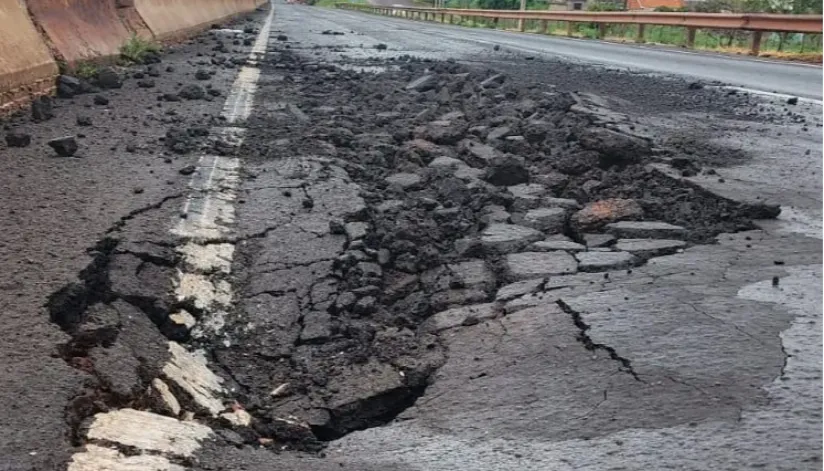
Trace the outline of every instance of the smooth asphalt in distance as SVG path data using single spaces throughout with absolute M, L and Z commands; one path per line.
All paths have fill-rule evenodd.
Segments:
M 445 39 L 472 42 L 480 44 L 493 44 L 527 53 L 561 57 L 590 64 L 628 69 L 634 71 L 683 76 L 705 81 L 717 81 L 727 85 L 737 86 L 759 91 L 804 97 L 820 101 L 822 97 L 822 70 L 821 66 L 785 62 L 649 45 L 621 44 L 608 42 L 456 26 L 370 15 L 375 26 L 389 27 L 400 30 L 413 29 L 436 43 Z M 366 14 L 339 10 L 324 12 L 339 22 L 346 22 L 347 18 L 360 19 Z

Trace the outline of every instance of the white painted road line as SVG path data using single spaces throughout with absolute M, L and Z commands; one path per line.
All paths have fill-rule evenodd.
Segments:
M 189 184 L 189 194 L 183 206 L 181 218 L 170 231 L 183 240 L 178 250 L 183 260 L 174 283 L 177 298 L 198 310 L 199 322 L 187 311 L 171 312 L 170 319 L 193 328 L 199 336 L 220 331 L 223 319 L 233 299 L 232 288 L 226 278 L 231 272 L 234 244 L 214 242 L 218 239 L 228 239 L 232 236 L 241 161 L 237 158 L 212 155 L 202 155 Z M 134 471 L 182 471 L 186 469 L 171 462 L 168 458 L 189 458 L 200 448 L 201 441 L 214 434 L 208 426 L 150 412 L 131 409 L 96 414 L 86 434 L 88 443 L 84 451 L 73 455 L 69 471 L 125 470 Z M 173 342 L 169 342 L 171 360 L 163 367 L 163 380 L 157 379 L 153 384 L 155 394 L 166 404 L 157 412 L 182 414 L 193 413 L 224 418 L 235 423 L 248 425 L 249 417 L 244 411 L 225 413 L 222 379 L 209 370 L 206 359 Z M 251 114 L 260 71 L 254 65 L 266 52 L 275 10 L 270 5 L 270 11 L 251 51 L 248 66 L 241 68 L 220 114 L 230 126 L 213 128 L 212 134 L 234 148 L 239 148 L 245 136 L 245 129 L 236 125 L 243 123 Z M 165 382 L 174 385 L 190 397 L 183 404 L 194 404 L 196 411 L 184 411 Z M 142 453 L 126 456 L 117 450 L 116 445 L 131 447 Z

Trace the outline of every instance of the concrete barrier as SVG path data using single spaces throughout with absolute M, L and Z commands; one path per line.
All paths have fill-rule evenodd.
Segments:
M 120 47 L 128 40 L 131 34 L 121 21 L 114 0 L 26 0 L 34 20 L 45 32 L 58 57 L 70 64 L 74 64 L 78 61 L 117 55 Z
M 167 39 L 182 36 L 215 23 L 242 12 L 253 10 L 256 6 L 254 1 L 246 0 L 202 0 L 194 2 L 189 0 L 134 0 L 135 7 L 154 35 L 159 39 Z
M 29 99 L 29 96 L 47 93 L 54 88 L 54 79 L 58 72 L 58 68 L 47 47 L 28 15 L 25 6 L 18 0 L 0 0 L 0 110 L 5 110 Z

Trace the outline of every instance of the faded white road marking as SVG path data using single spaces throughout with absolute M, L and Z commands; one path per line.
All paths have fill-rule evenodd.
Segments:
M 228 242 L 232 236 L 241 161 L 237 158 L 214 155 L 202 155 L 189 184 L 190 193 L 183 206 L 180 220 L 170 231 L 184 241 L 178 250 L 183 260 L 174 283 L 176 297 L 198 310 L 200 317 L 198 323 L 189 311 L 182 310 L 170 314 L 171 319 L 200 335 L 219 331 L 233 298 L 231 285 L 226 278 L 231 272 L 234 245 Z M 208 426 L 144 411 L 123 409 L 95 415 L 86 436 L 89 442 L 84 451 L 73 455 L 69 471 L 97 471 L 111 469 L 130 471 L 184 471 L 184 467 L 171 463 L 168 458 L 190 457 L 198 450 L 202 441 L 214 434 Z M 188 395 L 198 412 L 215 417 L 221 416 L 234 423 L 248 425 L 250 417 L 242 411 L 225 412 L 222 379 L 210 370 L 205 359 L 174 342 L 169 342 L 171 360 L 163 368 L 163 379 Z M 265 55 L 275 10 L 271 7 L 250 54 L 249 65 L 240 70 L 220 114 L 230 126 L 214 128 L 212 134 L 228 146 L 239 148 L 245 137 L 246 129 L 237 126 L 251 115 L 260 70 L 254 66 Z M 161 378 L 153 382 L 154 391 L 165 404 L 164 413 L 183 412 L 177 399 Z M 141 454 L 125 456 L 113 444 L 136 448 Z

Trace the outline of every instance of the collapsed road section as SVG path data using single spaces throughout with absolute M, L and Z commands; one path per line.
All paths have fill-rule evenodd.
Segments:
M 146 203 L 91 223 L 99 230 L 71 266 L 86 266 L 48 292 L 42 304 L 57 333 L 32 335 L 64 370 L 43 374 L 66 383 L 30 416 L 40 426 L 56 415 L 65 442 L 48 459 L 40 448 L 15 457 L 11 469 L 51 466 L 73 470 L 293 469 L 607 469 L 626 452 L 653 469 L 661 462 L 680 467 L 694 451 L 706 462 L 729 466 L 737 458 L 707 445 L 722 438 L 754 465 L 770 461 L 748 447 L 785 448 L 795 469 L 816 461 L 809 424 L 792 421 L 798 398 L 813 397 L 808 348 L 816 339 L 798 331 L 821 320 L 808 312 L 816 299 L 808 281 L 820 279 L 820 242 L 759 229 L 781 214 L 779 205 L 720 196 L 691 181 L 695 176 L 723 180 L 711 165 L 746 162 L 750 155 L 705 137 L 643 126 L 630 105 L 615 110 L 616 100 L 593 92 L 627 82 L 641 88 L 659 79 L 517 58 L 488 67 L 475 61 L 442 60 L 350 44 L 353 33 L 328 29 L 328 23 L 300 23 L 302 6 L 280 6 L 250 22 L 215 28 L 157 64 L 128 70 L 107 68 L 101 74 L 120 82 L 123 92 L 72 96 L 80 107 L 124 99 L 132 111 L 150 96 L 143 131 L 102 129 L 91 144 L 78 137 L 76 158 L 60 161 L 70 175 L 83 159 L 129 170 L 143 182 L 112 201 L 153 195 Z M 733 112 L 750 100 L 668 78 L 687 92 L 649 98 L 653 106 L 674 102 L 693 113 Z M 17 116 L 7 137 L 31 133 L 22 155 L 38 163 L 35 150 L 46 147 L 36 125 Z M 122 141 L 131 159 L 104 161 L 96 144 L 116 150 Z M 8 367 L 17 391 L 26 387 L 18 368 Z M 130 180 L 101 173 L 101 180 L 122 186 Z M 582 87 L 548 87 L 543 77 Z M 60 98 L 55 123 L 72 105 Z M 313 37 L 342 43 L 328 48 L 313 43 Z M 806 399 L 800 401 L 812 416 L 821 417 Z M 148 166 L 151 178 L 136 171 Z
M 249 136 L 240 149 L 245 161 L 238 210 L 236 310 L 212 339 L 198 339 L 235 384 L 237 401 L 253 416 L 252 429 L 273 446 L 315 450 L 321 442 L 394 420 L 423 395 L 450 354 L 440 337 L 452 328 L 492 322 L 525 307 L 559 303 L 584 348 L 614 361 L 614 369 L 643 382 L 619 351 L 589 338 L 587 324 L 559 298 L 570 291 L 565 279 L 607 280 L 616 269 L 626 278 L 652 257 L 680 252 L 694 244 L 711 242 L 718 233 L 754 229 L 753 218 L 776 217 L 777 206 L 740 203 L 722 198 L 647 165 L 680 159 L 674 149 L 655 148 L 651 141 L 597 124 L 592 104 L 574 94 L 512 87 L 506 75 L 449 62 L 429 62 L 406 57 L 382 63 L 383 73 L 362 73 L 312 61 L 281 47 L 266 56 L 258 108 L 249 121 Z

